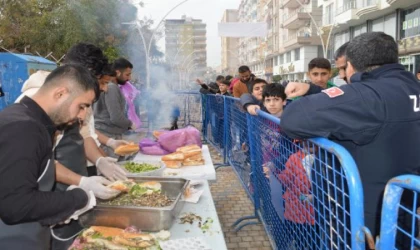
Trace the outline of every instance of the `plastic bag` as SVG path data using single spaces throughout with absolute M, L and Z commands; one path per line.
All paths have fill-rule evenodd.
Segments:
M 150 146 L 142 148 L 141 147 L 141 151 L 143 154 L 150 155 L 165 155 L 171 153 L 165 150 L 159 145 L 153 145 L 155 146 Z
M 158 141 L 159 142 L 161 147 L 167 151 L 171 152 L 171 153 L 176 151 L 176 149 L 183 146 L 195 144 L 201 147 L 202 146 L 201 139 L 201 135 L 199 131 L 195 128 L 193 127 L 187 127 L 185 128 L 171 131 L 164 133 L 159 136 Z
M 171 153 L 165 150 L 161 147 L 159 142 L 153 140 L 148 138 L 143 138 L 139 143 L 139 145 L 140 149 L 143 154 L 152 155 L 165 155 Z
M 135 106 L 134 102 L 136 98 L 140 93 L 140 91 L 135 88 L 130 82 L 126 82 L 126 84 L 122 85 L 120 85 L 120 89 L 126 101 L 128 107 L 127 114 L 128 119 L 134 123 L 136 127 L 138 132 L 140 128 L 142 123 L 136 112 Z

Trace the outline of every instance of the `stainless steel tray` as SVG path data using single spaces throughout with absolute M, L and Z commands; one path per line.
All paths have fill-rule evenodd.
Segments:
M 123 228 L 131 226 L 136 226 L 138 229 L 146 231 L 152 231 L 169 230 L 173 223 L 180 213 L 184 205 L 185 201 L 181 201 L 182 194 L 190 182 L 187 180 L 178 178 L 146 177 L 134 177 L 135 182 L 140 183 L 148 181 L 157 181 L 161 183 L 162 187 L 162 192 L 175 201 L 170 206 L 161 208 L 147 207 L 122 206 L 98 205 L 93 209 L 84 214 L 79 217 L 79 222 L 83 227 L 96 226 L 103 226 Z

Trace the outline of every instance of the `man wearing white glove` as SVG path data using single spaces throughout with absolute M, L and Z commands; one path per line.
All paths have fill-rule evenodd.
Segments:
M 107 200 L 116 197 L 119 193 L 120 195 L 120 191 L 112 189 L 106 186 L 110 184 L 111 182 L 105 178 L 100 176 L 92 176 L 90 177 L 81 177 L 80 184 L 79 182 L 79 187 L 86 191 L 87 192 L 92 191 L 95 195 L 96 197 L 101 199 L 103 200 Z
M 117 159 L 109 157 L 100 157 L 96 162 L 96 166 L 99 174 L 103 175 L 111 181 L 122 180 L 127 180 L 126 173 L 117 163 L 116 165 Z
M 109 156 L 117 158 L 114 151 L 116 145 L 114 141 L 122 139 L 122 135 L 130 129 L 135 130 L 136 128 L 134 124 L 127 118 L 125 110 L 127 103 L 120 89 L 120 85 L 123 85 L 131 79 L 131 73 L 133 66 L 129 61 L 123 58 L 119 58 L 113 63 L 113 68 L 116 72 L 116 83 L 109 83 L 107 92 L 102 93 L 99 99 L 95 104 L 94 107 L 95 127 L 99 136 L 103 135 L 114 139 L 109 139 L 108 141 L 104 141 L 99 138 L 101 144 L 101 149 Z

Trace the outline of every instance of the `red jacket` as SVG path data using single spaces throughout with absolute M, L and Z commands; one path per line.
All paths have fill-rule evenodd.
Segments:
M 315 220 L 315 215 L 313 206 L 310 200 L 300 200 L 300 196 L 303 195 L 308 196 L 311 192 L 311 183 L 305 170 L 302 164 L 302 160 L 306 157 L 305 152 L 299 151 L 290 156 L 286 163 L 286 168 L 279 174 L 279 178 L 282 183 L 287 189 L 283 196 L 285 203 L 285 208 L 284 217 L 288 220 L 297 223 L 302 224 L 306 223 L 314 226 Z

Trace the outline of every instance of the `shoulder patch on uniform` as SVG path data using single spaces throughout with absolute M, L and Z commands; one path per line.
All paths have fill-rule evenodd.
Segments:
M 333 87 L 329 88 L 321 91 L 326 94 L 331 98 L 334 98 L 340 96 L 344 94 L 344 91 L 341 89 L 337 87 Z

